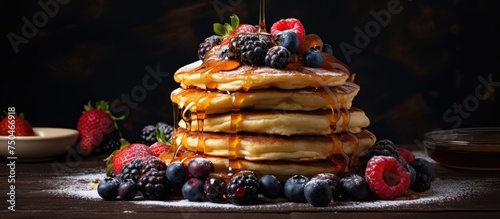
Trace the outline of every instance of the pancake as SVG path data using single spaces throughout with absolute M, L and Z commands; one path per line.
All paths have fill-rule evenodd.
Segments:
M 191 130 L 199 130 L 211 132 L 224 132 L 228 133 L 241 132 L 248 132 L 272 134 L 291 136 L 289 135 L 322 135 L 347 131 L 354 133 L 360 132 L 362 128 L 367 127 L 370 122 L 368 118 L 362 110 L 356 108 L 352 108 L 348 110 L 334 110 L 332 116 L 332 110 L 319 110 L 307 112 L 303 111 L 274 111 L 252 110 L 242 111 L 237 114 L 226 113 L 224 114 L 203 114 L 204 118 L 203 122 L 197 120 L 197 114 L 191 114 Z M 181 120 L 178 125 L 183 128 L 187 128 L 185 120 Z
M 321 89 L 293 90 L 280 90 L 276 89 L 256 90 L 233 92 L 224 92 L 210 91 L 198 89 L 188 89 L 178 88 L 171 93 L 171 98 L 172 102 L 178 104 L 180 108 L 189 107 L 190 112 L 203 111 L 208 114 L 231 112 L 233 106 L 237 105 L 241 108 L 248 108 L 260 110 L 285 110 L 292 111 L 296 110 L 305 111 L 311 111 L 321 109 L 331 109 L 332 105 L 336 108 L 351 108 L 352 101 L 359 91 L 359 86 L 350 82 L 348 82 L 341 86 L 327 88 L 327 90 Z
M 297 69 L 276 69 L 266 66 L 254 67 L 242 64 L 238 61 L 230 59 L 218 59 L 211 62 L 208 60 L 203 61 L 199 60 L 178 69 L 174 74 L 174 80 L 183 88 L 190 88 L 194 87 L 206 90 L 212 89 L 222 91 L 231 91 L 261 89 L 274 88 L 285 89 L 289 90 L 294 89 L 315 88 L 324 86 L 331 87 L 343 85 L 350 77 L 350 73 L 339 69 L 329 69 L 319 68 L 301 67 Z
M 359 133 L 355 134 L 351 133 L 345 133 L 328 135 L 306 136 L 290 136 L 270 135 L 243 133 L 237 135 L 224 133 L 202 132 L 187 132 L 187 130 L 179 127 L 175 132 L 174 140 L 176 145 L 180 145 L 190 151 L 196 151 L 205 155 L 227 157 L 231 155 L 240 158 L 253 161 L 262 160 L 277 160 L 300 161 L 323 160 L 335 155 L 340 155 L 345 154 L 349 156 L 354 155 L 361 156 L 365 155 L 367 151 L 376 141 L 376 137 L 370 132 L 364 129 Z M 237 144 L 234 151 L 230 151 L 230 146 Z
M 297 162 L 275 161 L 250 161 L 242 159 L 237 159 L 236 161 L 240 167 L 241 170 L 252 170 L 259 178 L 267 173 L 275 176 L 283 183 L 289 178 L 295 175 L 300 174 L 310 178 L 317 174 L 324 173 L 339 173 L 344 172 L 343 168 L 337 166 L 329 160 L 324 160 L 312 162 Z M 228 172 L 229 164 L 229 160 L 228 158 L 212 156 L 203 156 L 213 162 L 215 168 L 215 172 L 222 173 Z

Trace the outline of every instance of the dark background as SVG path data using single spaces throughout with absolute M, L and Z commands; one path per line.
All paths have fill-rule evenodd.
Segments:
M 259 1 L 227 0 L 205 1 L 129 1 L 107 0 L 62 2 L 53 17 L 48 17 L 47 23 L 38 28 L 38 33 L 20 46 L 16 54 L 7 36 L 12 32 L 22 37 L 23 17 L 31 21 L 36 14 L 44 9 L 35 1 L 11 1 L 4 1 L 1 8 L 2 32 L 0 92 L 0 110 L 14 105 L 36 127 L 60 127 L 75 128 L 85 102 L 103 100 L 118 103 L 122 107 L 126 106 L 121 95 L 129 95 L 141 88 L 143 79 L 148 73 L 146 66 L 171 74 L 155 88 L 146 91 L 146 95 L 125 113 L 127 118 L 119 123 L 126 138 L 137 142 L 143 126 L 161 121 L 172 123 L 172 107 L 169 96 L 171 91 L 179 86 L 172 79 L 172 75 L 179 67 L 197 60 L 197 45 L 213 33 L 211 24 L 229 22 L 229 16 L 234 13 L 240 17 L 241 23 L 258 24 Z M 391 20 L 370 38 L 368 45 L 347 58 L 339 46 L 342 42 L 355 46 L 355 26 L 363 30 L 376 19 L 369 13 L 387 10 L 389 1 L 289 1 L 267 0 L 266 5 L 267 29 L 278 19 L 293 17 L 300 19 L 306 28 L 306 33 L 316 33 L 326 43 L 332 44 L 336 57 L 347 63 L 357 75 L 356 82 L 362 87 L 353 104 L 364 110 L 371 120 L 369 128 L 379 139 L 388 138 L 400 143 L 410 143 L 421 140 L 423 133 L 436 129 L 500 125 L 498 93 L 500 89 L 499 62 L 500 36 L 499 1 L 415 1 L 404 0 L 391 2 L 400 3 L 401 13 L 391 14 Z M 488 89 L 478 89 L 482 99 L 476 98 L 476 88 L 481 85 L 479 76 L 497 82 Z M 463 112 L 452 112 L 462 105 Z

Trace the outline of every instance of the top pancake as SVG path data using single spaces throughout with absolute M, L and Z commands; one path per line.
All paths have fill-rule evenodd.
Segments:
M 197 61 L 182 67 L 175 72 L 174 76 L 174 80 L 184 88 L 190 88 L 194 87 L 206 90 L 210 89 L 222 91 L 230 91 L 273 88 L 286 89 L 297 89 L 340 86 L 344 84 L 350 76 L 348 70 L 341 64 L 334 61 L 327 63 L 333 67 L 329 69 L 321 68 L 313 68 L 301 66 L 294 68 L 276 69 L 266 66 L 262 66 L 254 67 L 243 64 L 239 61 L 234 59 L 222 59 L 217 57 Z M 211 50 L 218 50 L 214 48 Z

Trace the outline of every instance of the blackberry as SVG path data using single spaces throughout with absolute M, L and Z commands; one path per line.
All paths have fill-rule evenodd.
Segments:
M 145 162 L 144 160 L 144 164 L 141 170 L 139 171 L 143 174 L 145 174 L 149 171 L 154 168 L 154 169 L 162 171 L 166 171 L 167 167 L 166 163 L 162 160 L 159 158 L 155 156 L 150 156 Z
M 415 180 L 410 185 L 410 189 L 411 189 L 416 192 L 423 192 L 428 190 L 431 186 L 431 182 L 434 177 L 434 171 L 430 162 L 424 159 L 420 158 L 416 158 L 416 159 L 412 161 L 409 165 L 415 170 L 416 176 Z
M 265 64 L 271 67 L 276 69 L 280 69 L 285 68 L 290 61 L 291 57 L 290 53 L 285 47 L 281 46 L 276 46 L 272 47 L 268 50 L 264 60 Z
M 221 43 L 221 39 L 217 36 L 216 35 L 212 35 L 204 40 L 204 42 L 200 43 L 198 50 L 198 56 L 200 60 L 203 60 L 205 57 L 206 52 L 213 48 L 215 46 L 220 44 Z
M 241 34 L 232 38 L 229 48 L 230 48 L 230 51 L 235 53 L 237 58 L 239 58 L 241 62 L 247 65 L 254 66 L 259 66 L 264 64 L 264 60 L 267 52 L 269 48 L 270 48 L 274 45 L 272 41 L 265 35 L 251 34 Z
M 138 182 L 138 187 L 141 192 L 146 199 L 151 200 L 160 200 L 164 199 L 172 193 L 172 186 L 170 182 L 169 182 L 167 178 L 164 170 L 159 170 L 152 168 L 146 173 L 141 176 Z
M 230 181 L 230 177 L 228 175 L 219 173 L 213 173 L 209 175 L 205 181 L 204 186 L 205 197 L 211 202 L 216 203 L 223 203 L 227 202 L 227 185 L 228 185 Z
M 138 181 L 141 176 L 141 171 L 144 165 L 144 163 L 141 159 L 137 158 L 122 167 L 121 179 L 122 181 L 126 181 L 126 179 L 130 179 L 134 181 L 134 182 L 138 182 Z
M 141 135 L 141 142 L 149 146 L 154 143 L 156 142 L 156 136 L 155 132 L 156 128 L 154 125 L 148 125 L 143 127 Z
M 163 131 L 166 140 L 170 140 L 172 137 L 174 128 L 173 127 L 173 126 L 163 122 L 157 122 L 156 125 L 147 125 L 143 127 L 141 135 L 141 142 L 149 146 L 157 142 L 156 129 L 160 129 L 160 131 Z
M 110 138 L 110 139 L 106 141 L 99 145 L 99 149 L 102 153 L 109 154 L 110 154 L 114 151 L 120 148 L 121 144 L 121 142 L 116 138 Z
M 367 154 L 362 159 L 365 165 L 373 156 L 390 156 L 396 158 L 396 160 L 400 161 L 400 158 L 399 153 L 396 148 L 397 148 L 395 144 L 390 140 L 386 139 L 377 142 L 369 149 Z
M 243 174 L 237 175 L 232 177 L 230 182 L 227 187 L 227 196 L 229 201 L 234 204 L 239 205 L 244 205 L 251 204 L 257 201 L 259 188 L 259 183 L 257 179 L 254 175 L 250 174 Z
M 156 124 L 156 128 L 159 129 L 161 130 L 159 131 L 163 131 L 165 138 L 167 141 L 171 139 L 173 135 L 174 127 L 171 125 L 163 122 L 159 122 Z

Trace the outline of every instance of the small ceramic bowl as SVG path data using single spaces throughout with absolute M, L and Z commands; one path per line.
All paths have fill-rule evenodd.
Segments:
M 78 131 L 73 129 L 40 127 L 34 127 L 35 136 L 17 136 L 13 139 L 6 136 L 0 136 L 0 156 L 9 159 L 14 159 L 18 161 L 39 161 L 50 160 L 59 155 L 66 153 L 68 149 L 76 143 L 79 135 Z
M 427 154 L 433 159 L 443 165 L 456 168 L 465 169 L 490 170 L 500 170 L 500 127 L 479 127 L 477 128 L 465 128 L 445 130 L 441 130 L 429 132 L 424 135 L 424 143 Z

